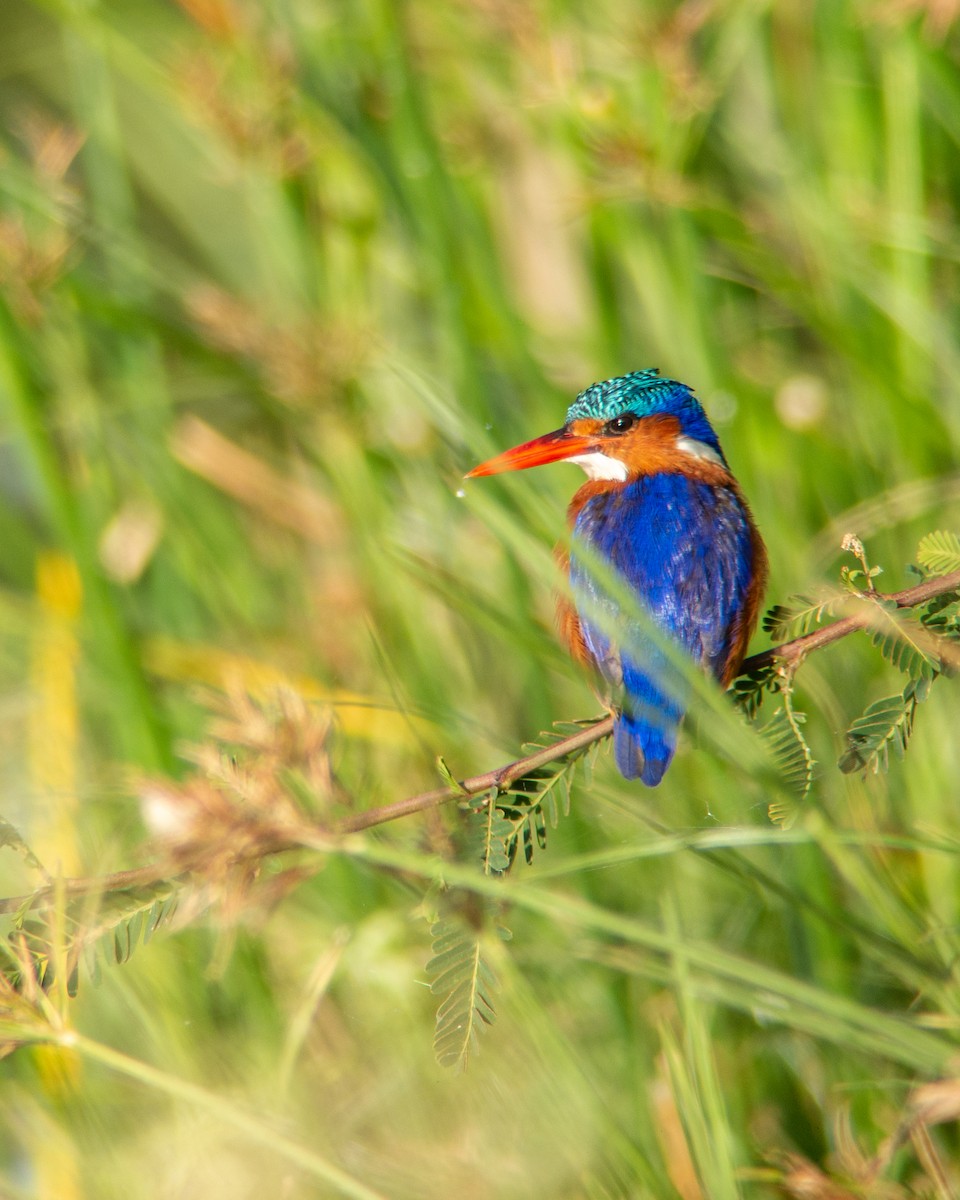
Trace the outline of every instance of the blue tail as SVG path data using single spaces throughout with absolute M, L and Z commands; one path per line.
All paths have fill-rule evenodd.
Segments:
M 645 671 L 641 671 L 628 659 L 624 663 L 624 691 L 623 708 L 614 726 L 614 748 L 618 768 L 626 779 L 640 778 L 645 785 L 653 787 L 659 784 L 675 753 L 679 727 L 684 711 L 687 688 L 662 661 L 656 664 L 662 672 L 653 678 Z
M 658 785 L 671 761 L 676 748 L 677 725 L 667 728 L 651 725 L 649 721 L 624 711 L 617 719 L 614 729 L 614 747 L 617 767 L 626 779 L 640 778 L 645 785 L 652 787 Z

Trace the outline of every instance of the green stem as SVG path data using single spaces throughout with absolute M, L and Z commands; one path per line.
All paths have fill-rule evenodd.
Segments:
M 340 1194 L 359 1200 L 386 1200 L 382 1193 L 373 1190 L 318 1154 L 270 1128 L 261 1117 L 248 1113 L 221 1097 L 200 1086 L 162 1071 L 146 1063 L 72 1031 L 67 1031 L 57 1038 L 58 1044 L 75 1050 L 88 1059 L 132 1079 L 145 1086 L 164 1093 L 180 1102 L 193 1105 L 242 1134 L 244 1138 L 278 1154 L 310 1174 L 333 1186 Z

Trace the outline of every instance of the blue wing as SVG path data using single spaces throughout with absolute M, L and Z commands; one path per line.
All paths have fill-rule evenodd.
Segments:
M 730 653 L 734 622 L 744 603 L 751 576 L 752 546 L 747 516 L 733 489 L 709 485 L 679 474 L 650 475 L 590 498 L 576 517 L 571 561 L 571 585 L 585 642 L 606 680 L 623 691 L 623 706 L 614 728 L 615 759 L 622 774 L 653 786 L 660 781 L 674 753 L 679 723 L 685 710 L 688 690 L 680 672 L 671 667 L 657 642 L 621 615 L 618 603 L 590 573 L 589 560 L 609 562 L 661 629 L 700 665 L 720 677 Z M 577 544 L 586 547 L 578 557 Z

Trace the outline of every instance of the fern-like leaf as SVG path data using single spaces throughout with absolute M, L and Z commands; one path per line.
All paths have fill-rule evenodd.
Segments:
M 918 563 L 925 571 L 934 576 L 945 575 L 960 569 L 960 536 L 950 531 L 937 531 L 928 534 L 921 538 L 917 552 Z
M 782 677 L 775 664 L 767 664 L 737 677 L 730 686 L 734 702 L 750 721 L 756 716 L 766 692 L 775 692 L 779 690 Z
M 928 681 L 911 681 L 901 694 L 886 697 L 872 703 L 847 731 L 847 747 L 838 762 L 839 769 L 845 773 L 887 770 L 889 765 L 889 752 L 891 748 L 902 759 L 912 732 L 918 702 L 926 697 L 929 687 Z
M 513 835 L 506 848 L 512 864 L 522 843 L 525 861 L 529 864 L 533 860 L 535 848 L 545 849 L 547 844 L 547 820 L 555 829 L 561 815 L 569 815 L 569 779 L 574 763 L 568 762 L 559 764 L 559 769 L 542 768 L 512 783 L 502 795 L 499 803 L 504 816 L 512 823 Z
M 782 704 L 760 731 L 773 756 L 785 787 L 795 794 L 794 802 L 782 800 L 772 802 L 767 811 L 771 820 L 784 826 L 789 825 L 797 815 L 800 806 L 809 793 L 812 783 L 815 760 L 801 729 L 806 720 L 806 715 L 793 709 L 790 691 L 784 690 Z
M 937 637 L 952 641 L 960 641 L 960 593 L 950 592 L 933 598 L 930 602 L 914 611 L 924 626 Z
M 924 637 L 922 627 L 913 622 L 899 618 L 896 614 L 896 609 L 877 604 L 877 626 L 870 631 L 871 640 L 889 663 L 912 678 L 923 678 L 932 679 L 942 668 L 940 658 L 932 644 L 933 638 Z
M 479 862 L 485 875 L 500 875 L 510 867 L 511 858 L 507 847 L 515 835 L 514 824 L 506 818 L 497 803 L 499 792 L 494 786 L 488 793 L 483 807 L 471 811 L 470 828 L 471 856 Z
M 101 897 L 99 910 L 92 914 L 88 910 L 89 901 L 79 900 L 67 905 L 65 911 L 54 922 L 27 907 L 14 918 L 16 944 L 19 952 L 30 955 L 37 979 L 46 982 L 50 963 L 62 964 L 67 974 L 69 994 L 76 995 L 79 981 L 79 963 L 83 963 L 92 982 L 98 983 L 101 976 L 101 960 L 119 964 L 125 963 L 139 944 L 146 943 L 159 926 L 170 920 L 176 910 L 179 894 L 177 881 L 163 880 L 153 885 L 108 893 Z M 55 926 L 57 939 L 63 938 L 66 942 L 53 945 L 52 930 Z M 16 954 L 7 954 L 6 960 L 16 962 Z
M 802 595 L 791 596 L 789 604 L 772 606 L 762 618 L 762 629 L 771 635 L 772 639 L 777 642 L 791 640 L 809 633 L 827 617 L 832 615 L 832 610 L 843 598 L 834 596 L 818 599 Z
M 82 961 L 91 982 L 98 986 L 102 975 L 101 964 L 125 964 L 139 945 L 146 945 L 158 929 L 172 920 L 177 910 L 181 889 L 172 881 L 163 881 L 152 887 L 115 893 L 106 898 L 103 906 L 90 923 L 78 925 L 74 932 L 70 957 L 72 961 Z
M 147 943 L 159 927 L 171 920 L 176 911 L 181 891 L 176 883 L 164 880 L 154 886 L 113 893 L 104 899 L 94 919 L 88 924 L 79 926 L 74 934 L 77 948 L 90 964 L 90 953 L 95 947 L 103 954 L 109 946 L 109 955 L 118 965 L 127 962 L 138 945 Z
M 440 1065 L 464 1070 L 469 1058 L 479 1050 L 479 1034 L 483 1027 L 495 1023 L 495 1012 L 492 996 L 498 987 L 493 972 L 483 958 L 481 934 L 477 931 L 468 929 L 456 921 L 442 920 L 433 926 L 433 956 L 426 966 L 426 974 L 433 977 L 430 987 L 433 994 L 445 996 L 437 1013 L 434 1041 L 435 1054 Z
M 587 766 L 594 746 L 580 748 L 562 758 L 534 769 L 513 781 L 500 792 L 496 804 L 503 817 L 511 825 L 511 835 L 505 840 L 505 851 L 511 866 L 521 846 L 526 863 L 532 862 L 536 848 L 545 849 L 547 844 L 547 824 L 556 829 L 561 816 L 569 815 L 571 778 L 577 765 Z M 524 744 L 524 755 L 546 748 L 581 730 L 593 722 L 556 723 L 553 729 L 541 733 L 538 741 Z

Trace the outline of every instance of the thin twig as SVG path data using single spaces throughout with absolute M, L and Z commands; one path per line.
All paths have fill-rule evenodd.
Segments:
M 502 785 L 518 778 L 538 767 L 563 758 L 569 754 L 612 735 L 614 720 L 612 716 L 606 716 L 585 729 L 534 754 L 482 775 L 463 780 L 457 787 L 441 788 L 360 813 L 341 822 L 336 827 L 337 832 L 354 832 L 441 805 L 465 793 L 474 794 L 485 791 L 495 784 Z M 859 629 L 868 628 L 876 622 L 876 600 L 894 601 L 900 609 L 914 607 L 944 593 L 960 589 L 960 570 L 896 593 L 881 594 L 864 601 L 863 610 L 810 633 L 770 648 L 743 660 L 741 675 L 778 661 L 790 665 L 812 651 L 831 643 Z
M 454 786 L 439 788 L 358 813 L 315 831 L 324 842 L 332 835 L 353 833 L 436 807 L 463 796 L 480 794 L 494 787 L 502 788 L 536 769 L 581 750 L 612 735 L 614 716 L 608 715 L 564 739 L 486 773 L 462 780 Z M 905 590 L 864 598 L 862 610 L 824 627 L 751 656 L 742 663 L 741 674 L 778 662 L 789 664 L 856 631 L 876 625 L 876 602 L 893 602 L 901 609 L 913 608 L 937 596 L 960 589 L 960 570 Z M 23 906 L 40 907 L 58 895 L 79 896 L 122 891 L 153 884 L 169 876 L 171 863 L 160 861 L 135 869 L 102 876 L 59 880 L 28 895 L 0 898 L 0 914 L 15 912 Z M 303 848 L 304 840 L 272 846 L 260 853 L 278 853 Z M 190 872 L 182 869 L 177 873 L 185 878 Z
M 547 747 L 488 772 L 460 781 L 457 785 L 436 789 L 390 804 L 356 814 L 337 823 L 334 830 L 341 833 L 356 832 L 394 819 L 441 805 L 460 796 L 482 793 L 496 786 L 502 789 L 517 779 L 544 765 L 561 759 L 610 735 L 613 728 L 613 716 L 606 716 L 570 736 Z
M 898 608 L 905 609 L 915 607 L 942 594 L 960 589 L 960 570 L 895 593 L 877 593 L 866 600 L 861 610 L 822 628 L 749 657 L 742 664 L 741 675 L 778 662 L 790 663 L 857 630 L 868 628 L 876 624 L 877 619 L 875 606 L 877 601 L 895 602 Z

